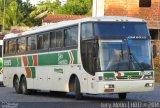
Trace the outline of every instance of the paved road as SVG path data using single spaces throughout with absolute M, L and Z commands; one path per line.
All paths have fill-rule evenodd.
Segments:
M 75 100 L 73 94 L 61 95 L 53 95 L 48 92 L 45 91 L 36 93 L 37 94 L 29 95 L 24 95 L 15 93 L 15 90 L 11 88 L 1 87 L 0 88 L 0 101 L 2 105 L 0 105 L 0 107 L 7 108 L 7 106 L 11 106 L 11 108 L 17 108 L 16 106 L 18 106 L 18 108 L 25 107 L 27 108 L 31 107 L 33 108 L 46 107 L 50 108 L 51 106 L 62 107 L 66 107 L 70 108 L 71 106 L 74 107 L 76 106 L 77 107 L 81 108 L 82 106 L 85 108 L 92 107 L 90 108 L 102 107 L 109 108 L 109 103 L 118 103 L 119 106 L 115 106 L 111 108 L 118 108 L 121 106 L 121 107 L 125 108 L 130 106 L 123 106 L 127 103 L 131 104 L 131 106 L 134 105 L 134 101 L 135 103 L 135 105 L 141 105 L 141 103 L 149 104 L 153 104 L 154 106 L 154 108 L 160 108 L 160 84 L 156 84 L 155 89 L 155 90 L 151 92 L 137 93 L 129 93 L 126 100 L 119 100 L 117 95 L 116 94 L 108 95 L 87 95 L 86 93 L 83 100 Z M 135 108 L 139 108 L 142 106 L 138 106 Z

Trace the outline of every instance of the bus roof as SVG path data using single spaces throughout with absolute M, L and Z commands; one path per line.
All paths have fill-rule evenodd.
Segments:
M 104 16 L 100 17 L 92 17 L 84 18 L 76 20 L 63 21 L 61 22 L 51 24 L 43 26 L 32 28 L 32 29 L 21 33 L 15 34 L 12 33 L 10 34 L 5 35 L 4 39 L 8 39 L 18 37 L 16 36 L 21 36 L 30 35 L 38 33 L 47 31 L 60 28 L 67 26 L 74 25 L 85 22 L 98 22 L 96 21 L 101 22 L 147 22 L 143 19 L 130 17 L 122 16 Z

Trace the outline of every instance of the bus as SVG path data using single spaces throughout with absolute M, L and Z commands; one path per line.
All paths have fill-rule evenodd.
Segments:
M 6 87 L 14 87 L 17 93 L 28 94 L 37 90 L 45 90 L 55 92 L 70 92 L 75 93 L 75 99 L 82 99 L 84 94 L 116 94 L 121 99 L 126 99 L 127 93 L 136 92 L 143 92 L 152 91 L 154 88 L 154 72 L 152 62 L 151 44 L 150 40 L 151 38 L 147 26 L 146 21 L 138 18 L 114 16 L 105 16 L 103 17 L 94 17 L 61 22 L 40 27 L 39 28 L 23 32 L 19 34 L 9 34 L 4 37 L 4 45 L 3 68 L 4 80 L 3 82 Z
M 0 40 L 0 86 L 3 82 L 3 76 L 2 74 L 3 70 L 2 72 L 3 63 L 2 56 L 2 52 L 3 40 Z

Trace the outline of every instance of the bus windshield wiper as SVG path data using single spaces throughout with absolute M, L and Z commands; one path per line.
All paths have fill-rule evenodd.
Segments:
M 128 46 L 129 58 L 129 65 L 131 60 L 133 64 L 134 63 L 133 60 L 136 62 L 141 70 L 141 71 L 145 71 L 144 70 L 143 66 L 139 63 L 137 59 L 134 55 L 135 54 L 131 53 L 131 50 L 129 44 Z M 129 67 L 130 69 L 130 64 Z
M 119 58 L 116 69 L 115 68 L 115 72 L 118 72 L 119 71 L 119 67 L 121 59 L 122 58 L 123 60 L 123 54 L 122 43 L 121 46 L 121 55 L 120 53 Z

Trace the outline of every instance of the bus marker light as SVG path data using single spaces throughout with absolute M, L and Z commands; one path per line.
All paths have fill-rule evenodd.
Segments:
M 99 76 L 98 79 L 101 80 L 104 78 L 101 76 Z
M 153 83 L 147 83 L 146 82 L 145 87 L 153 87 Z

